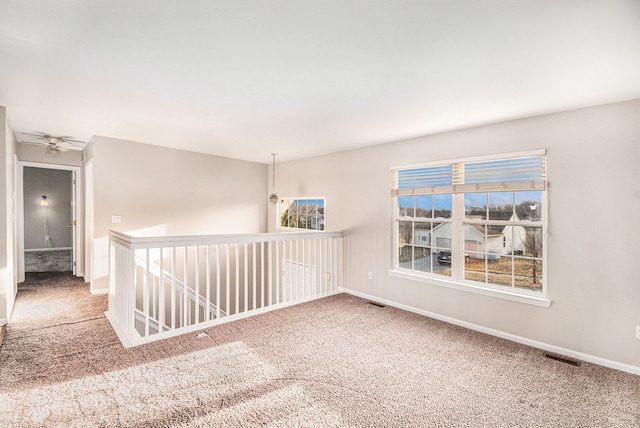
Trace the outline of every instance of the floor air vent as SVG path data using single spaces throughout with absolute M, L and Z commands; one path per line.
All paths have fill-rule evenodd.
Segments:
M 367 302 L 371 305 L 376 306 L 382 308 L 386 307 L 386 306 L 380 303 L 376 302 L 375 302 L 369 301 L 371 302 Z
M 577 360 L 575 360 L 559 355 L 549 353 L 545 353 L 544 356 L 549 359 L 555 360 L 561 362 L 574 366 L 579 367 L 581 366 L 581 362 Z

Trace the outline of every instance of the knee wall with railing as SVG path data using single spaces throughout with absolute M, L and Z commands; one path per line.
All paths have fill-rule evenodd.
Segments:
M 342 232 L 296 232 L 288 233 L 167 237 L 135 237 L 122 233 L 110 231 L 110 284 L 107 316 L 124 346 L 132 346 L 201 329 L 210 326 L 337 293 L 342 277 Z

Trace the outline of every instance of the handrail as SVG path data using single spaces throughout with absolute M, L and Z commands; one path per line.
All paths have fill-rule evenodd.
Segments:
M 191 235 L 146 237 L 139 237 L 116 231 L 110 229 L 109 234 L 111 240 L 117 242 L 127 248 L 135 249 L 156 248 L 160 246 L 170 247 L 177 246 L 206 245 L 211 245 L 233 243 L 248 243 L 255 242 L 257 237 L 260 242 L 269 242 L 282 241 L 323 237 L 328 238 L 341 238 L 344 234 L 340 231 L 320 231 L 300 232 L 296 231 L 288 232 L 245 234 Z

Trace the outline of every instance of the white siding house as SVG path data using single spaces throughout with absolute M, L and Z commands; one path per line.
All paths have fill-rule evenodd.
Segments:
M 502 254 L 511 254 L 513 252 L 517 254 L 524 254 L 526 247 L 526 229 L 522 226 L 506 226 L 501 233 L 504 235 L 504 243 L 505 243 Z M 513 214 L 509 221 L 520 221 L 519 217 L 515 214 Z
M 505 248 L 506 242 L 503 233 L 489 228 L 486 238 L 483 226 L 478 226 L 469 224 L 465 224 L 464 228 L 465 240 L 465 250 L 471 258 L 484 258 L 484 253 L 487 252 L 490 258 L 496 258 L 505 253 Z M 432 231 L 420 230 L 415 231 L 414 240 L 414 245 L 434 247 L 434 252 L 451 249 L 451 231 L 452 227 L 450 223 L 443 223 L 434 227 Z

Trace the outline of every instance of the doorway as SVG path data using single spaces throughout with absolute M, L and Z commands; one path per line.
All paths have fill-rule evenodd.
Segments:
M 82 242 L 80 222 L 81 212 L 80 167 L 23 162 L 19 163 L 18 180 L 18 282 L 25 281 L 25 272 L 69 272 L 76 276 L 82 276 Z

